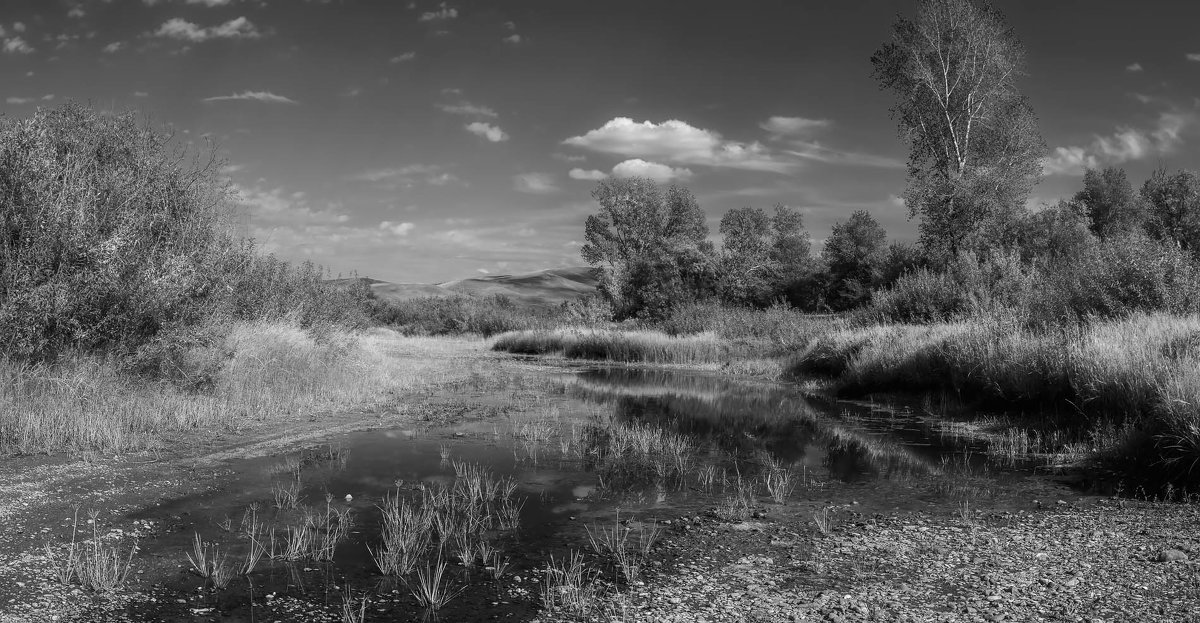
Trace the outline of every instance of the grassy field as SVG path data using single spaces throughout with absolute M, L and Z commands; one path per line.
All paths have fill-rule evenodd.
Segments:
M 471 366 L 451 361 L 481 348 L 479 340 L 408 337 L 384 328 L 355 333 L 332 329 L 313 335 L 286 321 L 235 324 L 219 348 L 224 361 L 208 389 L 187 392 L 170 383 L 142 380 L 119 371 L 116 362 L 96 355 L 77 355 L 53 365 L 23 364 L 0 359 L 0 452 L 33 453 L 66 450 L 131 451 L 158 445 L 164 433 L 206 427 L 235 430 L 261 422 L 311 417 L 319 413 L 378 403 L 392 393 L 413 392 L 470 375 Z

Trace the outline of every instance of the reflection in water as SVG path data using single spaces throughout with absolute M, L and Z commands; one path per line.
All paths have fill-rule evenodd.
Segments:
M 882 423 L 867 406 L 839 405 L 850 413 L 835 414 L 785 385 L 728 379 L 706 374 L 604 368 L 561 377 L 569 397 L 520 412 L 428 430 L 402 429 L 352 434 L 319 451 L 248 461 L 234 467 L 239 476 L 226 493 L 155 508 L 150 515 L 162 519 L 190 514 L 206 518 L 193 525 L 207 540 L 224 538 L 211 529 L 224 516 L 238 517 L 252 502 L 264 508 L 258 519 L 285 528 L 303 509 L 270 509 L 277 484 L 296 482 L 297 507 L 331 497 L 325 505 L 354 512 L 350 536 L 336 545 L 331 561 L 268 561 L 246 581 L 250 587 L 210 595 L 206 600 L 230 621 L 271 620 L 272 602 L 285 596 L 323 607 L 340 602 L 342 586 L 373 590 L 372 609 L 382 620 L 421 620 L 406 582 L 414 582 L 410 569 L 436 552 L 472 563 L 452 565 L 453 585 L 471 588 L 445 607 L 445 620 L 473 620 L 480 610 L 493 611 L 501 602 L 504 616 L 520 620 L 536 613 L 535 592 L 517 593 L 507 578 L 545 569 L 546 554 L 580 542 L 587 521 L 610 521 L 615 511 L 642 519 L 713 511 L 726 518 L 743 518 L 772 499 L 781 505 L 795 489 L 823 482 L 822 496 L 833 493 L 832 487 L 880 484 L 865 494 L 884 499 L 886 486 L 942 472 L 945 464 L 965 456 L 899 416 Z M 439 505 L 445 509 L 446 525 L 421 524 L 412 544 L 402 538 L 412 522 L 434 521 L 404 514 Z M 154 543 L 167 556 L 182 559 L 192 527 Z M 508 576 L 489 579 L 474 562 L 479 551 L 483 560 L 503 560 Z M 523 507 L 507 507 L 521 527 L 512 531 L 501 526 L 505 497 L 525 499 Z M 180 594 L 195 594 L 195 579 L 184 575 L 164 582 Z M 148 620 L 190 620 L 190 613 L 155 612 Z M 514 487 L 506 496 L 496 493 L 501 482 Z M 453 494 L 455 504 L 429 498 Z
M 879 477 L 900 477 L 937 471 L 931 459 L 888 437 L 851 430 L 827 417 L 796 390 L 777 384 L 737 381 L 709 375 L 605 368 L 580 374 L 574 388 L 582 398 L 615 404 L 615 417 L 623 421 L 644 423 L 714 444 L 720 451 L 752 464 L 760 452 L 787 467 L 826 468 L 831 478 L 847 482 Z

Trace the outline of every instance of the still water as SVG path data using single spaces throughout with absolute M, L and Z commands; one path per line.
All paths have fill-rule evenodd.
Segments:
M 1013 500 L 1039 494 L 1054 486 L 1019 462 L 999 463 L 962 441 L 939 434 L 914 413 L 867 404 L 815 404 L 787 385 L 731 379 L 710 374 L 602 368 L 555 376 L 556 391 L 544 401 L 451 424 L 377 430 L 331 438 L 321 446 L 285 455 L 238 462 L 228 486 L 213 494 L 178 500 L 130 518 L 155 520 L 168 529 L 142 549 L 163 562 L 156 573 L 157 601 L 132 606 L 129 615 L 142 620 L 196 620 L 197 616 L 230 621 L 339 620 L 343 594 L 369 595 L 369 620 L 414 621 L 427 619 L 403 578 L 381 575 L 371 552 L 381 552 L 382 511 L 389 495 L 416 505 L 426 492 L 452 489 L 467 464 L 481 465 L 495 482 L 512 482 L 512 499 L 522 503 L 516 529 L 479 528 L 508 564 L 497 580 L 495 566 L 457 563 L 448 547 L 430 546 L 427 557 L 441 551 L 447 562 L 447 585 L 463 591 L 441 611 L 441 620 L 529 620 L 538 612 L 541 572 L 549 555 L 587 547 L 587 526 L 611 525 L 620 517 L 636 525 L 683 516 L 729 512 L 732 497 L 752 486 L 750 507 L 776 516 L 843 504 L 868 512 L 945 507 L 949 512 L 967 495 L 975 506 L 1002 507 Z M 246 526 L 258 524 L 255 543 L 285 543 L 288 527 L 303 524 L 306 507 L 311 513 L 350 518 L 329 562 L 300 557 L 272 560 L 267 550 L 254 571 L 216 592 L 186 559 L 196 533 L 238 562 L 253 545 Z M 637 440 L 648 435 L 680 444 L 687 450 L 674 458 L 638 459 Z M 788 490 L 782 504 L 763 486 L 767 473 L 788 475 Z

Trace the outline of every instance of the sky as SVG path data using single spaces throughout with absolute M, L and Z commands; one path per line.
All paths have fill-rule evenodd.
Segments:
M 584 219 L 598 209 L 589 195 L 603 177 L 641 175 L 690 187 L 708 216 L 714 239 L 721 214 L 734 207 L 786 205 L 800 210 L 817 245 L 855 210 L 868 210 L 896 240 L 914 240 L 917 227 L 902 202 L 907 152 L 888 113 L 892 100 L 871 77 L 870 55 L 885 41 L 897 13 L 913 14 L 915 1 L 752 0 L 740 3 L 674 0 L 3 0 L 0 4 L 0 111 L 17 119 L 73 99 L 106 110 L 136 110 L 185 141 L 215 145 L 236 192 L 241 225 L 265 253 L 323 264 L 334 274 L 423 283 L 579 265 Z M 1049 149 L 1031 207 L 1054 202 L 1078 190 L 1085 166 L 1121 165 L 1137 187 L 1156 168 L 1200 170 L 1200 4 L 1186 1 L 995 1 L 1029 52 L 1021 89 L 1031 100 Z

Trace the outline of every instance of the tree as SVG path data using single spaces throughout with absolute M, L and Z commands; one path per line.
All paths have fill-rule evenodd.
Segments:
M 1015 85 L 1023 70 L 1025 51 L 1000 13 L 990 6 L 966 0 L 921 0 L 915 20 L 899 17 L 893 26 L 892 39 L 872 55 L 873 74 L 883 89 L 893 91 L 897 100 L 891 111 L 902 136 L 909 143 L 908 184 L 903 196 L 912 216 L 920 216 L 920 242 L 929 258 L 944 262 L 963 250 L 987 250 L 991 230 L 1020 213 L 1041 172 L 1040 160 L 1046 148 L 1031 108 Z
M 719 230 L 723 236 L 720 277 L 718 290 L 723 299 L 731 302 L 762 307 L 768 305 L 778 298 L 788 296 L 791 289 L 811 272 L 810 239 L 804 228 L 802 214 L 779 203 L 772 218 L 761 209 L 748 207 L 729 210 L 722 219 Z
M 700 293 L 712 282 L 712 245 L 706 240 L 708 229 L 705 216 L 691 193 L 685 188 L 670 185 L 665 194 L 651 179 L 635 178 L 602 180 L 591 195 L 601 206 L 600 213 L 588 217 L 585 224 L 585 242 L 580 252 L 585 260 L 604 269 L 599 290 L 613 307 L 616 318 L 635 316 L 660 316 L 668 312 L 671 306 Z
M 1087 250 L 1095 246 L 1097 238 L 1090 227 L 1090 222 L 1085 205 L 1075 201 L 1061 201 L 1053 206 L 1044 206 L 1039 210 L 1028 215 L 1022 220 L 1017 234 L 1019 247 L 1025 260 L 1034 260 L 1048 265 L 1078 261 Z
M 1132 187 L 1123 169 L 1111 166 L 1099 171 L 1090 168 L 1085 172 L 1083 188 L 1074 196 L 1074 200 L 1080 204 L 1089 221 L 1089 229 L 1101 239 L 1106 239 L 1115 235 L 1126 234 L 1142 228 L 1145 218 L 1144 205 Z
M 1142 186 L 1141 194 L 1149 214 L 1146 225 L 1147 232 L 1156 239 L 1172 241 L 1195 255 L 1200 255 L 1200 180 L 1195 173 L 1186 170 L 1170 175 L 1163 169 L 1157 169 Z
M 827 303 L 835 310 L 848 309 L 864 303 L 870 298 L 871 288 L 879 280 L 886 255 L 886 232 L 870 214 L 862 209 L 853 213 L 848 220 L 834 225 L 830 237 L 826 240 L 822 256 L 828 267 L 829 281 L 827 287 Z

